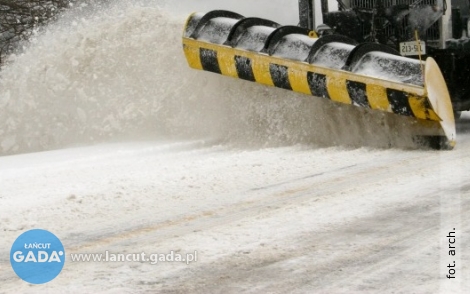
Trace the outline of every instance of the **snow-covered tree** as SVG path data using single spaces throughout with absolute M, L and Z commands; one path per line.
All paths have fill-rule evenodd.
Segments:
M 4 61 L 5 57 L 15 49 L 21 41 L 26 40 L 30 37 L 34 30 L 42 26 L 59 15 L 61 11 L 71 6 L 75 0 L 0 0 L 0 66 Z

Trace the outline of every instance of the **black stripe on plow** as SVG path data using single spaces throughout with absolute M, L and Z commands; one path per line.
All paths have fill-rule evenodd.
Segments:
M 270 64 L 270 72 L 272 80 L 275 86 L 279 88 L 290 90 L 292 90 L 288 75 L 288 67 L 280 65 L 274 64 Z
M 252 63 L 251 59 L 241 56 L 235 56 L 235 64 L 237 72 L 239 78 L 242 79 L 250 81 L 255 82 L 255 77 L 253 72 Z
M 203 48 L 200 48 L 200 57 L 202 66 L 205 71 L 213 72 L 216 73 L 221 74 L 221 72 L 217 57 L 217 51 Z
M 391 89 L 387 89 L 387 96 L 390 103 L 392 109 L 395 114 L 403 115 L 408 116 L 414 116 L 413 112 L 410 106 L 408 98 L 408 94 L 402 91 Z
M 366 88 L 366 84 L 354 81 L 351 81 L 347 80 L 346 83 L 347 89 L 353 105 L 370 108 L 370 105 L 367 96 Z
M 426 119 L 431 119 L 431 114 L 430 116 L 429 110 L 432 109 L 432 105 L 430 103 L 428 99 L 423 99 L 423 103 L 425 110 Z
M 310 90 L 313 96 L 321 97 L 330 99 L 327 88 L 326 77 L 325 75 L 315 73 L 311 72 L 307 72 L 307 79 Z

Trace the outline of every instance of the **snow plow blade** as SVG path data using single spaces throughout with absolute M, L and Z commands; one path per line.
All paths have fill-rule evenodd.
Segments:
M 337 102 L 387 112 L 406 117 L 410 121 L 414 136 L 424 144 L 437 149 L 452 149 L 456 142 L 456 131 L 453 110 L 446 84 L 439 68 L 434 60 L 429 57 L 424 63 L 414 59 L 397 56 L 389 47 L 372 43 L 357 44 L 352 40 L 340 35 L 329 35 L 318 38 L 315 33 L 296 26 L 283 26 L 268 20 L 257 18 L 246 18 L 233 12 L 217 10 L 204 14 L 194 13 L 188 19 L 184 30 L 183 47 L 188 64 L 192 68 L 211 72 L 331 100 Z

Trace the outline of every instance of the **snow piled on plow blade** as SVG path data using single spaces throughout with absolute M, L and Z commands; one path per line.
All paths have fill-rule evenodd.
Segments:
M 191 70 L 186 64 L 181 44 L 181 34 L 185 18 L 175 17 L 156 7 L 143 7 L 136 4 L 125 4 L 90 13 L 76 13 L 55 24 L 29 44 L 25 52 L 15 57 L 1 73 L 0 88 L 0 155 L 46 150 L 102 142 L 133 139 L 203 139 L 210 143 L 229 144 L 244 148 L 304 144 L 314 147 L 332 146 L 417 148 L 410 135 L 412 131 L 408 119 L 358 108 L 345 106 L 299 94 L 215 75 Z

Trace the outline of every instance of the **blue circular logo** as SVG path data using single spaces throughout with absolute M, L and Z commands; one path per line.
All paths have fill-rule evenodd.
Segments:
M 18 276 L 25 281 L 32 284 L 43 284 L 49 282 L 59 275 L 64 265 L 65 259 L 65 250 L 60 240 L 55 235 L 48 231 L 39 229 L 34 229 L 23 233 L 16 239 L 12 246 L 10 253 L 10 262 L 13 269 Z

